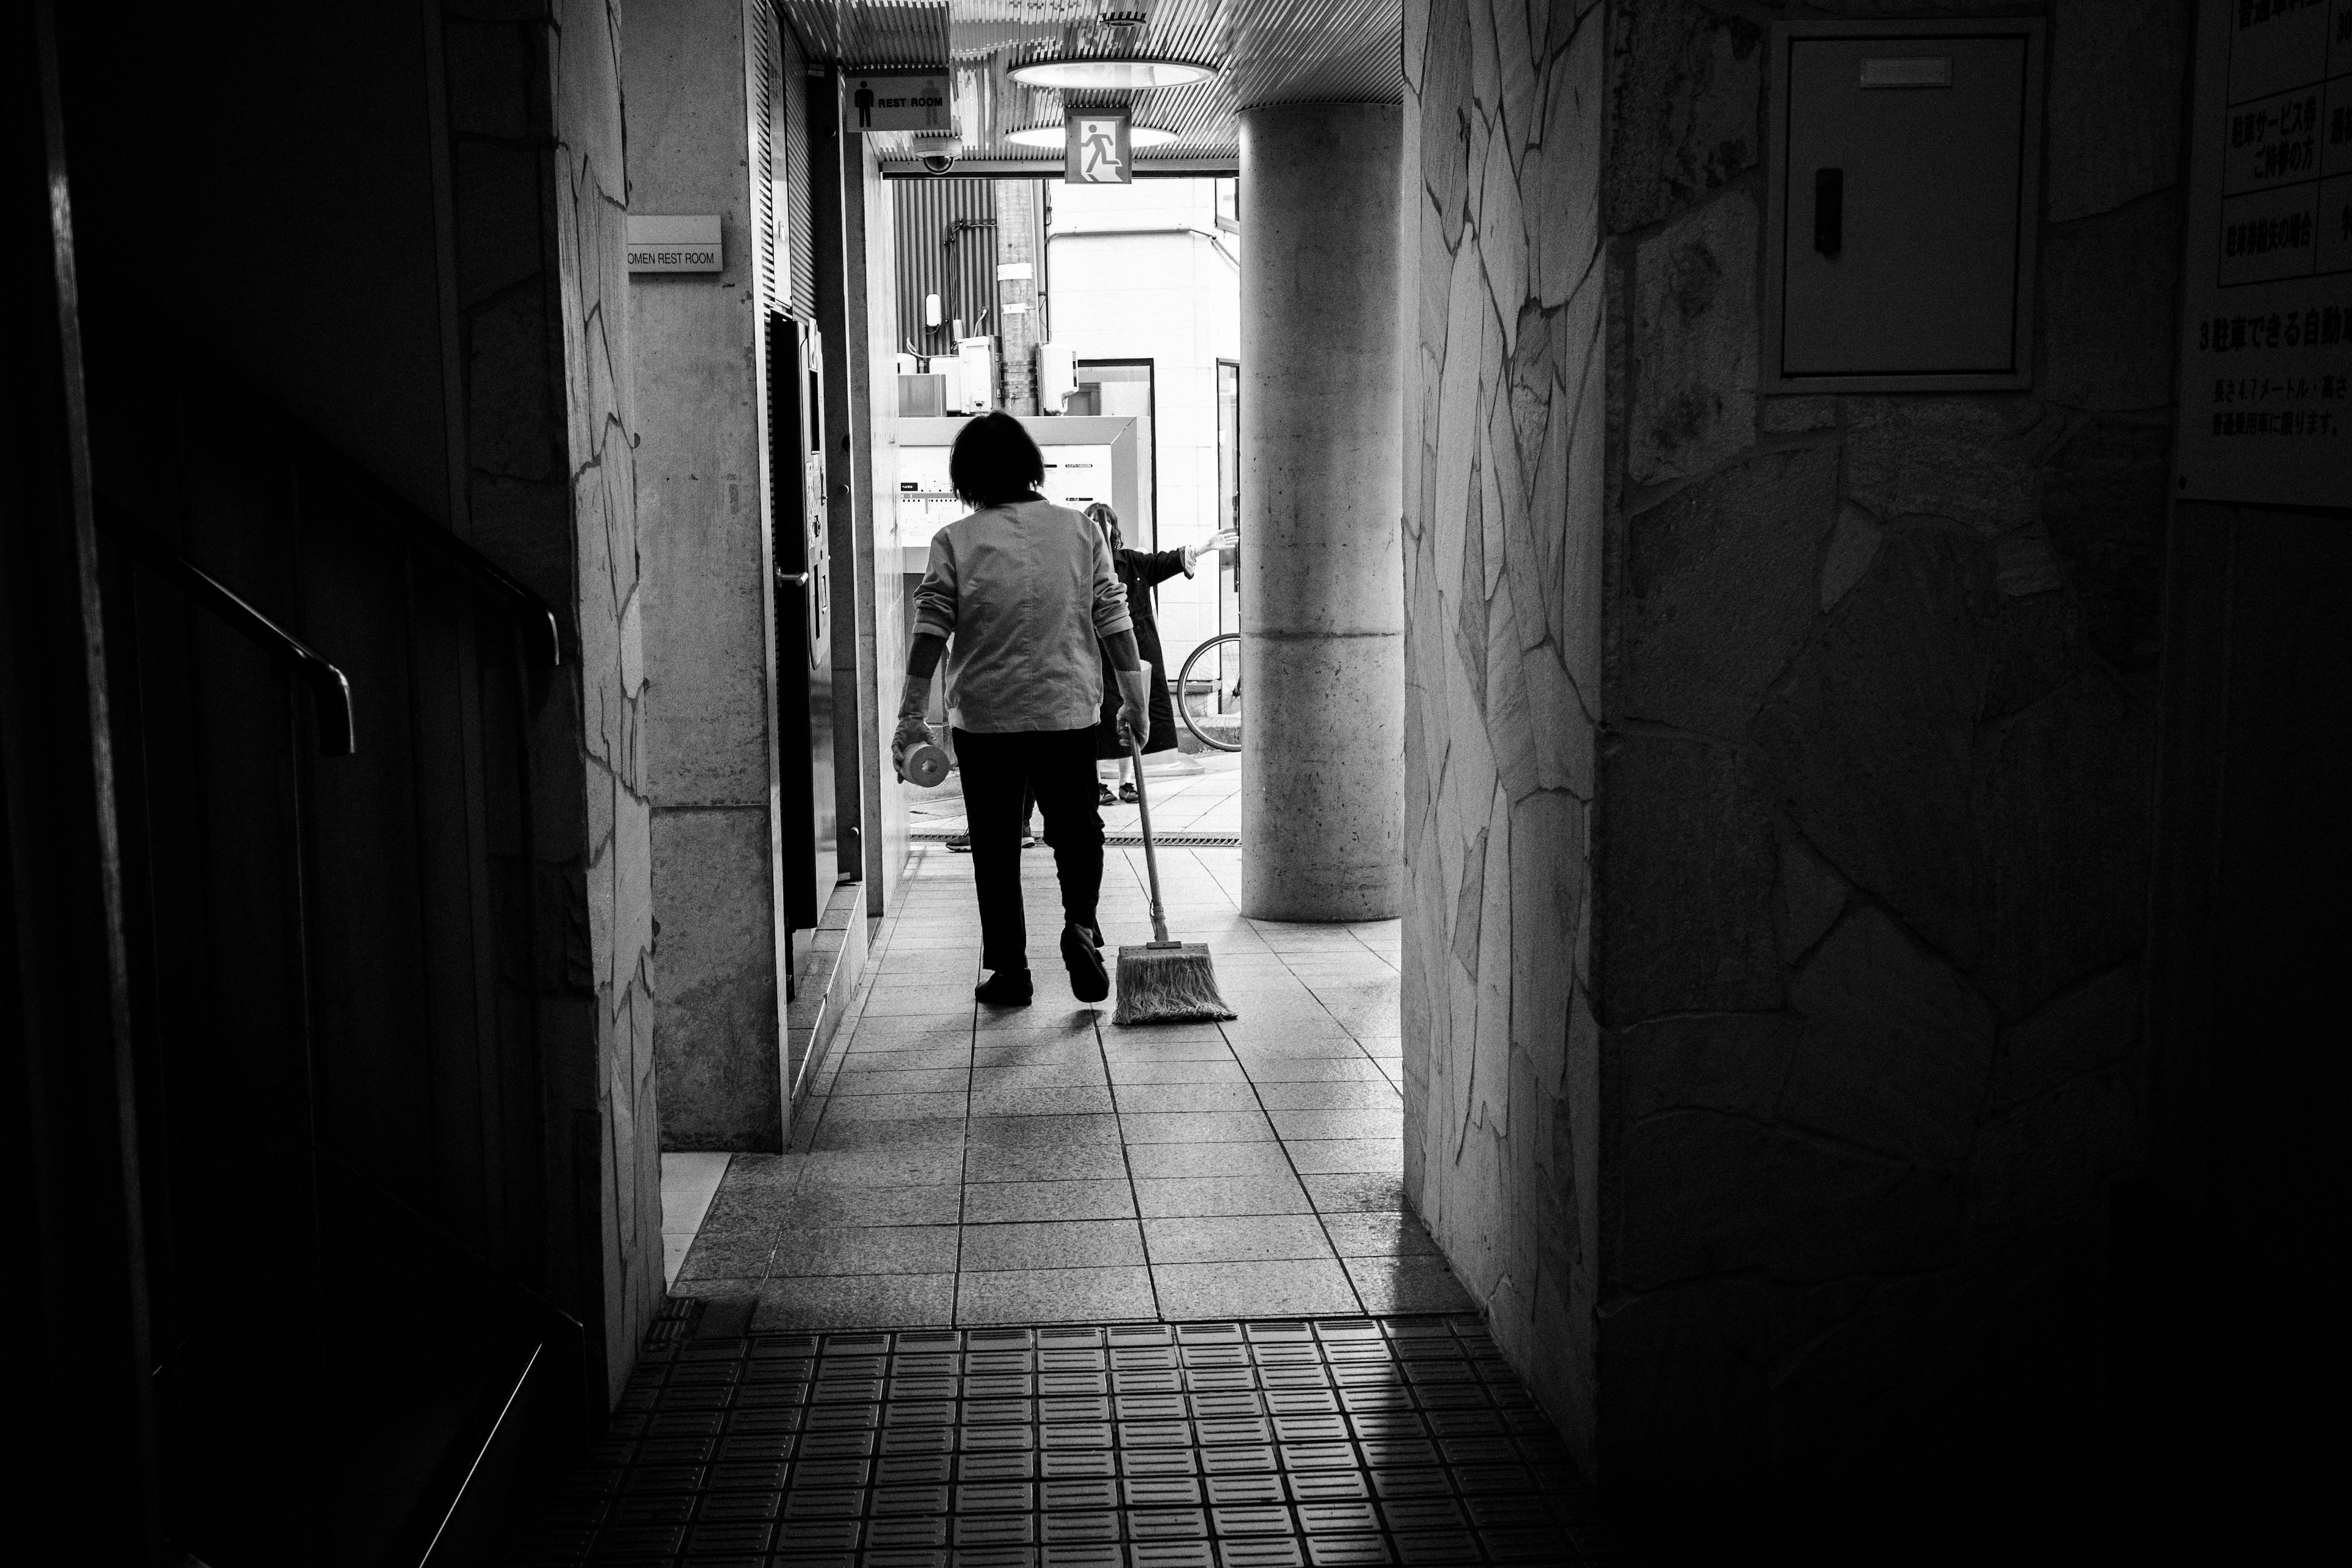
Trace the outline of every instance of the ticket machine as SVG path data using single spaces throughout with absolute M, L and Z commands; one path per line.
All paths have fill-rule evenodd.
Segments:
M 1038 443 L 1045 464 L 1045 498 L 1077 510 L 1097 500 L 1110 503 L 1118 513 L 1126 537 L 1134 548 L 1151 549 L 1158 534 L 1149 490 L 1142 487 L 1138 419 L 1131 416 L 1100 416 L 1023 417 L 1021 422 Z M 900 419 L 898 426 L 899 492 L 896 515 L 904 571 L 919 578 L 927 565 L 929 541 L 939 529 L 972 510 L 954 496 L 949 485 L 949 458 L 954 437 L 968 421 L 960 417 Z

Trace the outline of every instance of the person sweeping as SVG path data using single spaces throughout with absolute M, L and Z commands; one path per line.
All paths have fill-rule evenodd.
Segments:
M 933 739 L 924 716 L 931 680 L 943 652 L 949 658 L 949 708 L 966 807 L 987 977 L 974 991 L 982 1004 L 1026 1006 L 1034 998 L 1020 873 L 1024 792 L 1033 795 L 1056 866 L 1064 922 L 1058 945 L 1076 998 L 1099 1003 L 1110 993 L 1096 912 L 1103 872 L 1103 828 L 1096 797 L 1095 743 L 1106 657 L 1120 693 L 1118 720 L 1137 736 L 1149 732 L 1149 689 L 1125 593 L 1103 533 L 1087 519 L 1039 496 L 1045 467 L 1037 446 L 1016 419 L 994 411 L 967 422 L 950 453 L 950 487 L 973 511 L 937 533 L 916 599 L 916 618 L 892 755 L 903 779 L 906 754 Z
M 982 1004 L 1023 1006 L 1034 1000 L 1019 868 L 1024 793 L 1034 797 L 1055 856 L 1065 915 L 1059 947 L 1077 1000 L 1096 1004 L 1110 992 L 1096 914 L 1103 868 L 1103 827 L 1094 794 L 1094 723 L 1105 686 L 1097 658 L 1105 655 L 1121 696 L 1115 721 L 1135 761 L 1151 893 L 1152 942 L 1119 951 L 1120 1024 L 1234 1016 L 1218 994 L 1206 946 L 1171 942 L 1167 933 L 1140 769 L 1141 743 L 1149 732 L 1150 671 L 1139 657 L 1130 612 L 1107 539 L 1092 521 L 1042 499 L 1043 456 L 1018 420 L 992 412 L 968 422 L 950 448 L 950 480 L 959 497 L 978 510 L 936 534 L 921 586 L 892 758 L 903 780 L 908 753 L 933 742 L 924 713 L 940 655 L 950 649 L 949 700 L 971 836 L 987 978 L 974 991 Z

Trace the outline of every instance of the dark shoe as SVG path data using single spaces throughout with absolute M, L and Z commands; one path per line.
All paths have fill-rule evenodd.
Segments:
M 1080 1002 L 1091 1004 L 1102 1001 L 1109 994 L 1109 977 L 1098 947 L 1099 936 L 1087 928 L 1072 922 L 1066 925 L 1061 938 L 1061 949 L 1070 977 L 1074 994 Z
M 974 988 L 976 1000 L 986 1005 L 1000 1006 L 1024 1006 L 1031 1004 L 1034 993 L 1030 971 L 1022 970 L 1000 970 L 992 973 L 989 979 Z
M 1098 805 L 1112 805 L 1117 803 L 1118 798 L 1108 784 L 1098 783 Z
M 1139 802 L 1140 797 L 1135 783 L 1123 781 L 1118 789 L 1118 799 L 1124 803 L 1134 804 Z

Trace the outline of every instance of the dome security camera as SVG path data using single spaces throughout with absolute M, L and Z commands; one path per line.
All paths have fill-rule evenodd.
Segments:
M 934 175 L 944 174 L 955 166 L 958 155 L 951 153 L 933 153 L 925 154 L 920 159 L 920 164 L 926 173 Z

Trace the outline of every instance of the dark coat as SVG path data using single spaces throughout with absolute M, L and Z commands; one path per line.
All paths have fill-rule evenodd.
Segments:
M 1157 630 L 1151 589 L 1159 583 L 1185 571 L 1184 552 L 1181 549 L 1150 553 L 1129 549 L 1114 552 L 1115 565 L 1126 591 L 1140 657 L 1150 664 L 1153 673 L 1150 704 L 1151 733 L 1143 749 L 1149 753 L 1171 750 L 1178 745 L 1177 722 L 1170 695 L 1169 672 Z M 1108 760 L 1128 755 L 1118 740 L 1115 721 L 1118 703 L 1118 687 L 1107 654 L 1103 658 L 1105 700 L 1097 736 L 1097 758 Z

